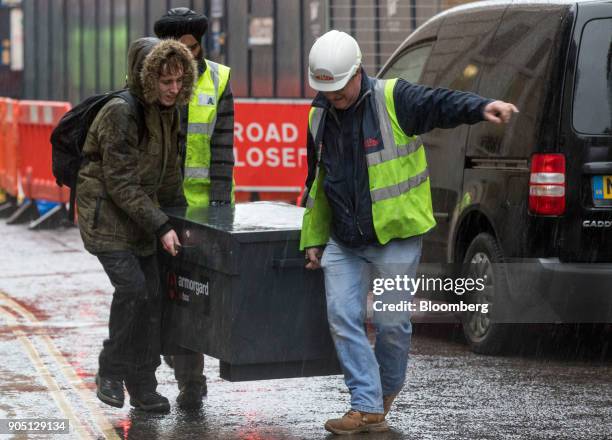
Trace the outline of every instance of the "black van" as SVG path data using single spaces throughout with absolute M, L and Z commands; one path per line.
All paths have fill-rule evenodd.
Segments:
M 612 322 L 612 2 L 522 1 L 518 2 L 480 2 L 457 7 L 435 16 L 410 35 L 389 59 L 378 76 L 384 78 L 400 77 L 424 85 L 471 91 L 481 95 L 514 103 L 521 110 L 506 127 L 484 123 L 447 130 L 437 129 L 423 136 L 429 162 L 434 210 L 438 225 L 424 240 L 423 262 L 472 263 L 471 270 L 487 279 L 487 287 L 477 301 L 490 304 L 496 314 L 468 313 L 463 316 L 463 331 L 474 352 L 495 353 L 504 348 L 515 327 L 509 323 L 544 322 Z

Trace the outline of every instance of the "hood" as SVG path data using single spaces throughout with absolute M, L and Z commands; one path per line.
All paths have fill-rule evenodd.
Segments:
M 127 86 L 132 93 L 142 99 L 143 99 L 143 89 L 140 79 L 140 75 L 145 57 L 150 53 L 154 46 L 160 42 L 160 40 L 156 38 L 141 38 L 134 41 L 130 46 L 128 52 Z
M 152 104 L 158 101 L 159 97 L 158 88 L 159 73 L 162 62 L 170 55 L 176 52 L 182 60 L 184 76 L 182 89 L 177 98 L 176 105 L 183 105 L 188 104 L 197 76 L 197 66 L 189 50 L 181 43 L 175 40 L 160 40 L 156 38 L 148 37 L 138 39 L 131 44 L 128 54 L 128 77 L 127 81 L 129 90 L 148 104 Z

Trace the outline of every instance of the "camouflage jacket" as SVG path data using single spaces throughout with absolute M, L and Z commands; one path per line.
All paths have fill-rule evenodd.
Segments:
M 196 67 L 187 49 L 175 40 L 160 41 L 152 38 L 142 38 L 132 43 L 128 56 L 128 87 L 143 105 L 146 128 L 142 141 L 138 143 L 138 129 L 136 116 L 127 102 L 120 98 L 112 98 L 99 112 L 89 130 L 83 152 L 86 157 L 95 158 L 88 161 L 81 167 L 77 187 L 78 224 L 86 249 L 93 253 L 123 250 L 129 250 L 142 257 L 155 253 L 157 235 L 169 230 L 168 219 L 159 206 L 181 206 L 185 204 L 178 152 L 179 117 L 177 107 L 188 102 L 196 77 Z M 158 74 L 162 62 L 172 50 L 182 56 L 184 68 L 183 86 L 174 107 L 163 107 L 158 104 Z

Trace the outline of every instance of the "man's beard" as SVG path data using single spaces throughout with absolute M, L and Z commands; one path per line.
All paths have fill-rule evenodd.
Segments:
M 197 63 L 198 69 L 201 72 L 204 66 L 204 60 L 203 51 L 201 47 L 199 53 L 195 58 L 194 56 L 194 58 Z

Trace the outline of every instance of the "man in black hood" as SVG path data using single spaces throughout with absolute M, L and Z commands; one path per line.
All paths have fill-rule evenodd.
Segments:
M 183 186 L 189 207 L 230 204 L 234 202 L 233 187 L 233 168 L 234 162 L 233 147 L 234 107 L 230 82 L 230 69 L 226 66 L 204 59 L 201 41 L 208 27 L 208 21 L 205 15 L 197 13 L 187 8 L 181 7 L 170 10 L 153 25 L 157 37 L 177 39 L 188 47 L 198 64 L 198 78 L 193 96 L 188 105 L 181 107 L 181 120 L 179 138 L 180 150 L 183 166 Z M 206 378 L 203 373 L 204 359 L 202 354 L 186 350 L 182 354 L 178 353 L 167 359 L 174 369 L 180 392 L 176 402 L 183 408 L 193 408 L 201 406 L 203 396 L 207 394 Z

